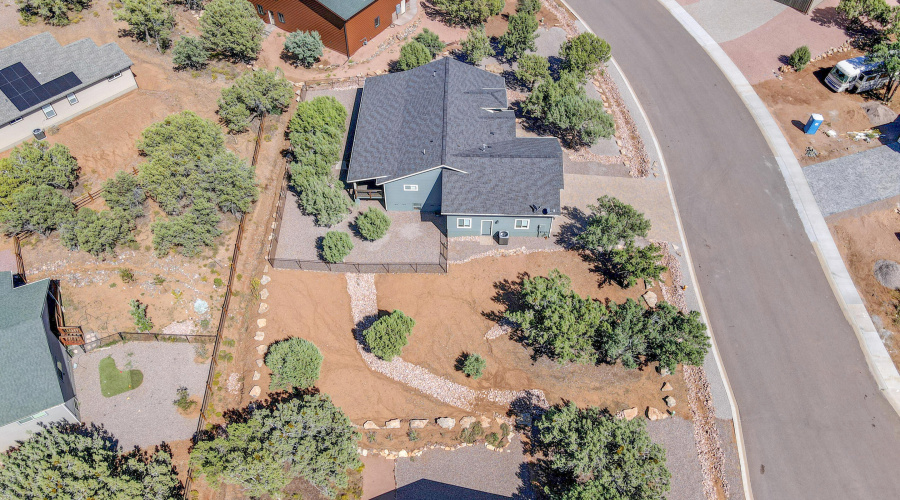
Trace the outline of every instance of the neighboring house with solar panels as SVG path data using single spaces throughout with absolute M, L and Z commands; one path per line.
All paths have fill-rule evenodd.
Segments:
M 49 293 L 50 281 L 46 279 L 15 287 L 11 272 L 0 272 L 0 453 L 41 429 L 39 424 L 61 421 L 76 423 L 80 422 L 74 384 L 72 363 L 67 351 L 50 328 L 52 299 Z
M 450 58 L 443 58 L 408 71 L 368 78 L 362 91 L 347 177 L 354 199 L 382 199 L 386 209 L 401 211 L 417 210 L 437 212 L 446 217 L 448 236 L 493 236 L 504 230 L 511 236 L 549 236 L 555 218 L 560 215 L 563 180 L 562 148 L 556 138 L 517 138 L 514 111 L 508 108 L 505 78 Z
M 50 33 L 42 33 L 0 50 L 0 152 L 41 133 L 33 134 L 37 130 L 43 131 L 136 89 L 137 85 L 131 71 L 132 61 L 114 42 L 99 47 L 88 37 L 62 47 Z

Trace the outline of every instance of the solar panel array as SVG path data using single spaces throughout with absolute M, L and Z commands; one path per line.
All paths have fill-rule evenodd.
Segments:
M 19 111 L 23 111 L 36 105 L 41 102 L 62 94 L 82 83 L 73 71 L 41 85 L 22 63 L 16 63 L 0 70 L 0 90 L 12 103 Z

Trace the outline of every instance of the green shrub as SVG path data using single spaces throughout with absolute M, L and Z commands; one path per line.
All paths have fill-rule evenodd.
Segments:
M 137 177 L 128 173 L 120 170 L 114 177 L 105 181 L 103 185 L 103 197 L 108 207 L 112 210 L 118 209 L 123 211 L 129 218 L 134 219 L 143 215 L 144 211 L 143 205 L 146 198 L 143 188 L 139 185 Z
M 445 45 L 440 39 L 438 35 L 427 28 L 424 28 L 422 32 L 416 35 L 413 39 L 414 41 L 418 42 L 428 49 L 432 59 L 438 55 L 444 49 Z
M 539 24 L 534 14 L 526 12 L 520 12 L 510 17 L 506 33 L 500 37 L 499 42 L 504 51 L 504 57 L 509 60 L 513 60 L 517 59 L 529 50 L 533 51 L 537 49 L 535 43 L 537 29 Z
M 0 159 L 0 181 L 4 184 L 15 182 L 17 186 L 24 184 L 35 186 L 45 185 L 59 189 L 72 189 L 78 177 L 79 167 L 76 160 L 65 145 L 59 143 L 51 145 L 45 141 L 34 140 L 22 144 L 14 148 L 7 159 Z M 0 199 L 11 194 L 0 191 Z
M 131 244 L 134 240 L 132 233 L 135 226 L 132 218 L 122 210 L 118 209 L 96 212 L 89 208 L 81 208 L 73 217 L 60 225 L 60 238 L 63 245 L 71 250 L 81 250 L 96 256 L 106 254 L 113 255 L 118 244 Z
M 534 15 L 542 8 L 541 0 L 518 0 L 516 11 L 521 14 L 522 12 Z
M 585 248 L 592 251 L 608 251 L 623 242 L 626 246 L 633 244 L 636 237 L 646 237 L 651 227 L 650 221 L 645 218 L 643 214 L 632 207 L 609 195 L 604 195 L 597 200 L 597 205 L 587 205 L 590 212 L 584 230 L 577 237 L 577 241 Z
M 261 49 L 264 28 L 264 24 L 257 15 L 255 7 L 250 3 L 243 0 L 213 0 L 205 6 L 203 14 L 200 19 L 201 38 L 208 50 L 225 57 L 240 61 L 254 60 Z
M 343 232 L 337 231 L 328 231 L 322 239 L 322 247 L 321 254 L 324 261 L 331 263 L 338 263 L 343 261 L 353 249 L 353 244 L 349 235 Z
M 187 387 L 181 386 L 176 391 L 176 399 L 172 402 L 175 406 L 184 412 L 190 411 L 197 403 L 190 399 Z
M 46 24 L 57 26 L 64 26 L 69 25 L 72 21 L 67 14 L 70 12 L 80 12 L 85 9 L 89 8 L 92 2 L 91 0 L 17 0 L 16 3 L 22 20 L 29 23 L 35 17 L 41 17 Z
M 189 68 L 198 69 L 202 68 L 206 65 L 209 58 L 209 54 L 206 49 L 203 42 L 198 38 L 188 36 L 184 36 L 175 43 L 173 50 L 173 64 L 178 68 Z
M 536 54 L 524 54 L 518 59 L 517 63 L 516 78 L 530 86 L 550 78 L 549 65 L 548 59 Z
M 341 222 L 349 214 L 351 205 L 350 199 L 339 185 L 340 181 L 331 176 L 313 176 L 301 184 L 298 200 L 304 213 L 315 217 L 317 226 L 330 227 Z
M 499 447 L 500 443 L 501 443 L 501 439 L 498 433 L 492 432 L 485 436 L 485 439 L 488 444 L 494 447 Z
M 484 433 L 483 427 L 480 422 L 477 421 L 470 424 L 468 428 L 461 429 L 459 436 L 459 440 L 464 443 L 471 444 L 475 443 Z
M 477 354 L 466 354 L 462 366 L 462 372 L 468 377 L 475 379 L 480 378 L 486 365 L 484 358 Z
M 198 474 L 204 476 L 208 484 L 217 490 L 223 483 L 237 486 L 242 490 L 239 496 L 256 497 L 267 495 L 273 498 L 280 498 L 285 487 L 296 477 L 301 477 L 328 498 L 333 498 L 339 490 L 349 485 L 349 471 L 361 468 L 357 447 L 360 436 L 344 413 L 332 403 L 327 394 L 303 395 L 303 396 L 276 403 L 270 408 L 259 405 L 248 411 L 249 417 L 244 421 L 233 421 L 227 424 L 225 432 L 204 434 L 205 440 L 200 440 L 191 451 L 191 463 Z
M 396 64 L 396 70 L 400 71 L 404 71 L 412 69 L 428 63 L 432 60 L 432 56 L 427 47 L 414 40 L 405 44 L 401 47 L 399 59 Z
M 589 498 L 663 500 L 669 490 L 670 474 L 666 467 L 666 448 L 652 442 L 642 419 L 627 420 L 614 418 L 607 411 L 594 407 L 579 409 L 572 403 L 552 407 L 535 423 L 534 453 L 543 456 L 538 477 L 542 477 L 543 491 L 549 498 Z
M 408 436 L 409 441 L 413 442 L 417 441 L 421 438 L 420 437 L 417 430 L 409 430 L 407 434 Z
M 314 63 L 320 59 L 323 54 L 324 46 L 319 33 L 316 31 L 296 31 L 291 33 L 286 37 L 284 45 L 284 51 L 290 55 L 297 63 L 309 69 Z
M 365 211 L 359 214 L 356 219 L 356 224 L 361 236 L 366 240 L 373 241 L 380 239 L 386 234 L 391 224 L 390 218 L 382 211 L 373 207 L 371 207 Z
M 158 51 L 163 53 L 171 43 L 171 34 L 175 26 L 175 17 L 173 11 L 165 0 L 122 0 L 121 7 L 115 10 L 115 20 L 126 22 L 129 26 L 127 32 L 136 39 L 148 43 L 154 42 Z
M 148 332 L 152 330 L 154 325 L 147 315 L 146 310 L 148 305 L 143 304 L 136 300 L 133 299 L 129 302 L 130 306 L 130 314 L 134 320 L 134 322 L 138 332 Z
M 484 25 L 472 28 L 469 32 L 466 38 L 461 44 L 461 49 L 467 60 L 470 64 L 480 64 L 483 59 L 487 57 L 494 56 L 495 52 L 491 44 L 490 39 L 485 32 Z
M 301 338 L 293 337 L 274 343 L 269 348 L 265 358 L 265 363 L 272 371 L 270 386 L 271 390 L 291 390 L 295 388 L 304 389 L 314 386 L 319 377 L 321 363 L 323 358 L 319 350 L 313 343 Z
M 285 78 L 281 70 L 270 71 L 263 69 L 246 72 L 239 77 L 232 86 L 222 90 L 221 96 L 218 101 L 218 114 L 230 131 L 235 133 L 247 130 L 250 121 L 256 117 L 274 113 L 279 114 L 286 110 L 293 97 L 293 84 Z
M 296 158 L 296 164 L 292 166 L 292 172 L 299 167 L 309 167 L 316 175 L 330 175 L 333 166 L 341 159 L 341 149 L 347 116 L 347 112 L 343 105 L 332 96 L 320 96 L 312 100 L 299 103 L 296 111 L 288 125 L 288 134 L 292 149 Z
M 445 13 L 447 20 L 452 24 L 470 26 L 483 23 L 490 17 L 500 14 L 504 6 L 504 0 L 435 0 L 431 3 L 437 8 Z
M 371 352 L 380 358 L 389 361 L 400 354 L 403 348 L 408 342 L 408 338 L 415 324 L 414 320 L 398 310 L 394 310 L 390 315 L 384 316 L 375 321 L 364 333 L 364 339 Z
M 118 274 L 123 283 L 128 284 L 126 283 L 131 283 L 135 281 L 135 277 L 132 270 L 128 268 L 121 268 L 118 270 Z
M 523 109 L 526 114 L 541 121 L 546 125 L 557 130 L 566 143 L 574 145 L 582 144 L 591 145 L 601 137 L 610 138 L 616 129 L 613 119 L 605 110 L 601 101 L 589 98 L 578 77 L 572 73 L 566 72 L 561 75 L 559 81 L 545 80 L 536 86 L 523 105 Z
M 74 212 L 74 206 L 70 200 L 48 185 L 34 186 L 30 184 L 15 190 L 4 202 L 4 206 L 0 207 L 0 223 L 3 227 L 4 232 L 11 235 L 23 231 L 32 231 L 46 235 L 72 219 Z
M 604 40 L 589 32 L 585 32 L 565 42 L 560 49 L 559 56 L 564 59 L 563 70 L 575 73 L 580 76 L 593 73 L 604 63 L 610 59 L 611 51 L 609 44 Z
M 805 45 L 797 48 L 789 57 L 789 63 L 796 72 L 802 71 L 808 64 L 811 58 L 811 53 L 809 47 Z
M 214 287 L 219 288 L 225 285 L 225 283 L 221 278 L 217 277 L 213 280 Z
M 610 270 L 611 278 L 624 288 L 629 288 L 635 285 L 638 279 L 648 279 L 659 280 L 661 274 L 668 269 L 660 263 L 662 258 L 661 249 L 658 245 L 652 244 L 642 247 L 637 247 L 632 244 L 628 244 L 623 248 L 614 249 L 609 252 Z

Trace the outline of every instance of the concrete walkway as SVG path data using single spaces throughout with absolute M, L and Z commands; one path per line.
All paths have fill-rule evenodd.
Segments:
M 806 167 L 802 170 L 824 217 L 900 195 L 900 144 L 894 143 L 852 155 L 843 157 Z

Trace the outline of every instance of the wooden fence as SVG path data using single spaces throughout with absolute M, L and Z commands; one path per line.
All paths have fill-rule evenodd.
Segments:
M 202 343 L 211 343 L 215 341 L 216 335 L 163 334 L 162 333 L 142 332 L 118 332 L 113 334 L 93 341 L 87 342 L 80 346 L 85 352 L 89 352 L 105 346 L 113 345 L 119 342 L 142 341 L 171 342 Z

